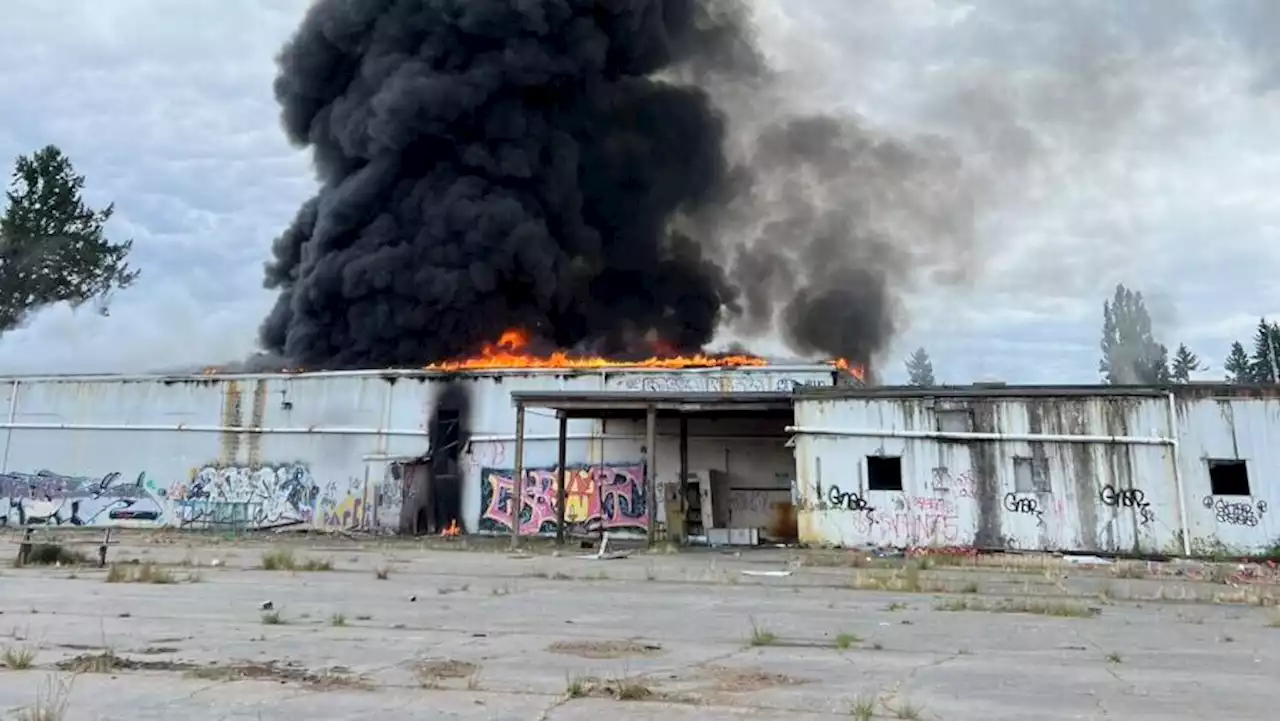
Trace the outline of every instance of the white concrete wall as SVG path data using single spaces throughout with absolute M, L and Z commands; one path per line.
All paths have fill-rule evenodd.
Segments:
M 460 522 L 471 532 L 499 526 L 500 509 L 485 503 L 485 483 L 509 478 L 514 448 L 514 413 L 511 390 L 617 390 L 758 391 L 788 388 L 794 383 L 831 384 L 834 378 L 829 368 L 811 367 L 681 371 L 611 370 L 598 372 L 520 371 L 481 374 L 355 373 L 173 377 L 0 378 L 0 413 L 8 411 L 0 428 L 0 524 L 57 523 L 187 527 L 256 527 L 295 523 L 324 527 L 399 527 L 402 485 L 390 473 L 397 462 L 421 456 L 429 449 L 429 423 L 442 388 L 451 381 L 467 389 L 471 442 L 466 453 Z M 627 485 L 641 456 L 642 431 L 584 421 L 570 423 L 569 461 L 593 477 L 607 476 L 604 497 L 570 499 L 569 510 L 598 514 L 602 500 L 624 528 L 629 513 L 646 524 L 656 506 Z M 694 439 L 690 458 L 701 467 L 763 467 L 758 439 L 731 437 L 716 441 Z M 527 415 L 525 468 L 550 468 L 556 461 L 557 420 L 532 410 Z M 665 427 L 655 467 L 660 478 L 676 476 L 678 444 Z M 780 426 L 773 433 L 771 472 L 785 472 L 791 459 Z M 752 429 L 706 429 L 729 437 Z
M 1216 401 L 1207 389 L 1185 388 L 1171 408 L 1167 394 L 1146 393 L 1017 397 L 1017 389 L 996 393 L 839 397 L 797 401 L 796 422 L 800 428 L 838 430 L 856 435 L 801 433 L 795 439 L 801 540 L 847 546 L 867 544 L 907 547 L 933 546 L 1157 553 L 1179 553 L 1183 550 L 1184 506 L 1190 544 L 1194 553 L 1252 553 L 1272 548 L 1280 535 L 1274 514 L 1280 470 L 1280 403 L 1271 398 L 1241 396 Z M 1207 459 L 1246 460 L 1251 486 L 1249 496 L 1213 495 Z M 911 437 L 878 437 L 874 434 L 926 435 L 939 430 L 940 419 L 965 410 L 972 414 L 972 431 L 1021 438 L 996 441 Z M 869 490 L 867 456 L 901 456 L 903 484 L 901 492 Z M 1045 438 L 1057 435 L 1125 437 L 1137 439 L 1178 438 L 1176 474 L 1174 446 L 1139 442 L 1060 442 Z M 1017 486 L 1015 463 L 1031 469 L 1030 486 Z

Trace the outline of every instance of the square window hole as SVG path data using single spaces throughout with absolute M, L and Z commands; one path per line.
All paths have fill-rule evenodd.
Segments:
M 1246 460 L 1232 460 L 1208 459 L 1208 464 L 1212 495 L 1251 496 L 1247 469 Z
M 903 491 L 901 465 L 901 458 L 894 456 L 867 456 L 868 486 L 868 491 Z
M 1015 493 L 1032 493 L 1036 491 L 1035 476 L 1034 472 L 1033 459 L 1026 457 L 1014 457 L 1013 461 L 1014 467 Z
M 972 416 L 968 409 L 940 409 L 935 412 L 938 431 L 949 433 L 963 433 L 972 431 Z

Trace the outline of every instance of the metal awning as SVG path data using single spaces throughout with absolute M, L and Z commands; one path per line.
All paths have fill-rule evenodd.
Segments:
M 644 419 L 651 408 L 659 417 L 678 417 L 750 415 L 765 413 L 788 413 L 792 411 L 794 396 L 792 392 L 662 392 L 616 391 L 578 392 L 513 391 L 511 395 L 513 404 L 518 407 L 551 409 L 568 418 L 610 419 L 615 418 Z

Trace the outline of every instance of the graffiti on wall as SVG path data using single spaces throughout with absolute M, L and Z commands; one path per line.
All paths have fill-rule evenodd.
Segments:
M 976 482 L 972 470 L 967 470 L 961 473 L 953 475 L 949 468 L 944 466 L 939 466 L 931 470 L 931 476 L 930 490 L 940 493 L 948 493 L 960 498 L 976 498 Z
M 1148 526 L 1154 518 L 1154 514 L 1145 498 L 1145 493 L 1139 489 L 1118 489 L 1109 484 L 1102 487 L 1099 498 L 1101 503 L 1107 507 L 1137 509 L 1140 515 L 1141 525 Z
M 360 528 L 371 525 L 371 519 L 366 518 L 365 483 L 361 480 L 354 477 L 343 483 L 329 482 L 321 493 L 317 504 L 318 514 L 322 527 L 332 529 L 347 529 Z
M 261 527 L 312 522 L 319 491 L 307 465 L 300 463 L 250 466 L 230 465 L 209 465 L 192 470 L 188 482 L 171 486 L 166 495 L 173 507 L 178 525 L 186 527 L 230 525 L 248 527 Z
M 646 531 L 649 525 L 650 505 L 645 494 L 643 465 L 635 463 L 618 465 L 587 465 L 571 467 L 566 471 L 565 510 L 566 532 L 587 533 L 602 530 Z M 526 469 L 523 482 L 520 533 L 527 535 L 555 533 L 557 522 L 558 468 Z M 513 469 L 482 469 L 480 527 L 482 531 L 511 533 L 514 501 Z
M 37 525 L 41 524 L 102 525 L 130 522 L 158 523 L 165 513 L 160 490 L 141 472 L 134 478 L 123 478 L 120 472 L 112 472 L 100 477 L 69 476 L 42 469 L 34 474 L 14 473 L 0 473 L 0 525 Z
M 1228 501 L 1224 499 L 1216 499 L 1212 496 L 1205 496 L 1202 502 L 1205 508 L 1213 511 L 1217 522 L 1229 525 L 1252 527 L 1258 526 L 1262 518 L 1267 513 L 1268 507 L 1266 501 L 1259 501 L 1255 503 L 1248 501 Z

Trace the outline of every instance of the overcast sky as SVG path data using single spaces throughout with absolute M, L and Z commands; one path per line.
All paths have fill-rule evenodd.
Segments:
M 1280 316 L 1274 281 L 1280 266 L 1280 66 L 1275 38 L 1280 28 L 1280 1 L 1216 0 L 998 0 L 969 4 L 944 0 L 759 0 L 763 45 L 788 79 L 798 109 L 858 114 L 890 136 L 930 132 L 949 141 L 993 182 L 977 210 L 978 246 L 962 283 L 923 278 L 904 291 L 906 329 L 881 363 L 890 380 L 902 379 L 902 359 L 917 345 L 926 344 L 943 381 L 1092 382 L 1096 374 L 1102 303 L 1118 281 L 1145 292 L 1160 336 L 1170 347 L 1185 341 L 1212 366 L 1205 378 L 1217 378 L 1229 342 L 1247 339 L 1259 315 Z M 300 18 L 308 0 L 5 0 L 0 44 L 0 158 L 4 162 L 49 143 L 61 145 L 88 179 L 90 202 L 117 204 L 112 234 L 136 241 L 133 261 L 143 272 L 138 285 L 116 298 L 109 318 L 53 307 L 0 339 L 0 372 L 143 371 L 240 359 L 254 348 L 257 324 L 271 304 L 260 278 L 270 244 L 313 188 L 307 157 L 285 143 L 271 91 L 275 55 Z

